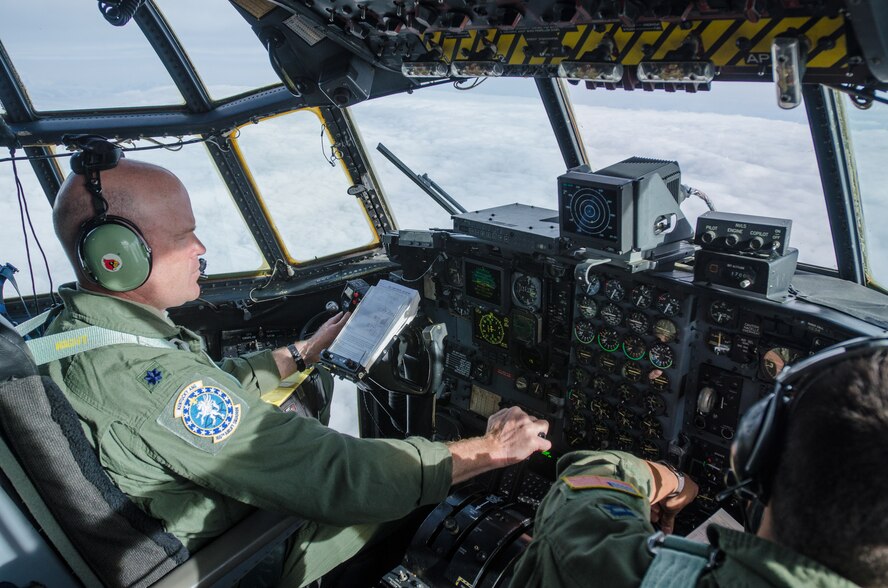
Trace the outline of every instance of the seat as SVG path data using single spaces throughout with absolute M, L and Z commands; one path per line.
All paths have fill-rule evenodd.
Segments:
M 0 317 L 0 459 L 5 477 L 0 503 L 0 533 L 12 538 L 23 529 L 34 548 L 13 550 L 0 570 L 4 578 L 25 585 L 34 581 L 45 585 L 174 586 L 223 586 L 232 584 L 303 524 L 302 520 L 273 513 L 257 511 L 198 552 L 191 555 L 176 537 L 164 531 L 160 522 L 148 516 L 123 494 L 102 468 L 83 432 L 76 414 L 57 385 L 48 378 L 40 376 L 24 342 L 8 321 Z M 38 527 L 55 551 L 35 531 Z M 68 566 L 59 564 L 56 552 Z

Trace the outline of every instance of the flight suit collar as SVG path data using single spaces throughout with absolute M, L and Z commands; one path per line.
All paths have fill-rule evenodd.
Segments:
M 730 579 L 754 576 L 759 578 L 764 584 L 772 586 L 834 588 L 852 588 L 856 585 L 817 562 L 781 545 L 745 532 L 740 532 L 710 524 L 707 533 L 711 544 L 721 550 L 725 556 L 722 564 L 711 572 L 719 585 L 731 585 Z
M 158 338 L 178 337 L 190 343 L 191 339 L 197 337 L 194 333 L 176 325 L 168 318 L 162 315 L 153 307 L 112 296 L 85 290 L 74 284 L 67 284 L 59 287 L 59 293 L 65 305 L 65 313 L 76 319 L 92 325 L 130 334 Z

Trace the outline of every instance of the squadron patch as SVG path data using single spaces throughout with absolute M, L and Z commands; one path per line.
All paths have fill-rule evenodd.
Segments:
M 122 267 L 122 261 L 120 257 L 115 254 L 111 253 L 106 253 L 102 258 L 102 264 L 105 270 L 111 272 L 115 272 L 119 271 Z
M 236 430 L 248 408 L 236 395 L 212 381 L 197 380 L 180 389 L 156 421 L 190 444 L 204 451 L 216 454 Z

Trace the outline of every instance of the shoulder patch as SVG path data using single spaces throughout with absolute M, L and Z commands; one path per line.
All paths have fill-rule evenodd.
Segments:
M 620 492 L 643 499 L 643 495 L 630 483 L 620 480 L 598 476 L 583 475 L 577 476 L 565 476 L 560 479 L 572 490 L 600 489 L 609 490 Z
M 210 379 L 194 381 L 182 387 L 170 401 L 157 420 L 158 423 L 192 445 L 204 451 L 215 454 L 220 450 L 235 431 L 249 408 L 238 396 Z
M 642 519 L 641 515 L 625 505 L 614 503 L 603 503 L 597 505 L 599 509 L 603 511 L 607 516 L 614 520 L 633 519 Z

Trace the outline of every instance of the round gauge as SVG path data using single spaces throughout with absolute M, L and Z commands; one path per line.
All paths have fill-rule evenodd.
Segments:
M 657 461 L 661 456 L 660 450 L 656 443 L 651 440 L 646 440 L 642 442 L 640 450 L 640 456 L 644 459 L 651 461 Z
M 616 422 L 619 428 L 626 430 L 635 428 L 635 415 L 627 408 L 623 407 L 618 409 L 615 415 Z
M 667 369 L 673 365 L 674 359 L 673 353 L 670 347 L 663 343 L 656 343 L 649 349 L 649 360 L 654 367 L 661 369 Z
M 599 331 L 598 336 L 598 343 L 606 352 L 614 352 L 620 347 L 621 343 L 619 336 L 616 330 L 608 328 L 604 328 Z
M 623 366 L 622 373 L 624 378 L 632 382 L 639 382 L 641 378 L 643 372 L 641 368 L 637 363 L 633 362 L 628 362 Z
M 607 449 L 611 444 L 611 432 L 608 426 L 604 423 L 599 423 L 592 427 L 591 435 L 589 439 L 590 447 L 594 449 Z
M 651 387 L 660 392 L 669 392 L 670 380 L 667 374 L 661 370 L 656 368 L 649 371 L 648 378 Z
M 574 335 L 578 341 L 584 344 L 589 344 L 594 341 L 596 334 L 596 330 L 593 324 L 587 320 L 578 320 L 574 327 Z
M 712 302 L 709 309 L 709 316 L 715 324 L 725 325 L 733 322 L 737 315 L 738 308 L 731 303 L 721 300 L 717 300 Z
M 636 334 L 643 335 L 647 333 L 650 327 L 650 319 L 641 310 L 633 310 L 627 315 L 626 322 L 627 326 Z
M 591 319 L 595 317 L 598 313 L 598 305 L 592 297 L 588 296 L 582 296 L 578 302 L 578 311 L 582 318 Z
M 659 319 L 654 323 L 653 332 L 656 338 L 663 343 L 667 343 L 672 341 L 676 338 L 678 330 L 674 322 L 668 319 Z
M 658 310 L 668 317 L 676 316 L 680 310 L 680 303 L 678 299 L 668 292 L 664 292 L 657 297 L 656 306 Z
M 586 280 L 586 286 L 585 293 L 590 296 L 594 296 L 600 291 L 601 287 L 601 278 L 598 274 L 594 273 L 588 273 Z
M 595 394 L 599 396 L 605 395 L 609 393 L 611 389 L 611 382 L 607 377 L 603 376 L 595 376 L 591 382 L 590 387 Z
M 590 377 L 589 373 L 585 370 L 581 368 L 574 368 L 573 373 L 574 381 L 578 387 L 584 387 L 588 382 Z
M 619 450 L 630 453 L 637 454 L 636 446 L 638 441 L 630 434 L 626 433 L 621 433 L 617 435 L 614 443 L 615 447 Z
M 623 383 L 617 387 L 617 394 L 621 403 L 625 405 L 634 406 L 636 403 L 637 394 L 635 389 L 631 385 Z
M 517 274 L 512 285 L 512 293 L 516 303 L 530 309 L 535 309 L 539 308 L 541 300 L 541 293 L 542 287 L 539 278 L 523 274 Z
M 649 394 L 645 396 L 644 403 L 650 413 L 656 415 L 664 415 L 666 408 L 665 402 L 659 394 Z
M 655 417 L 649 416 L 642 419 L 640 427 L 643 435 L 648 438 L 659 438 L 662 433 L 662 428 L 658 420 Z
M 610 411 L 610 408 L 606 401 L 599 398 L 591 400 L 589 408 L 592 413 L 592 416 L 598 420 L 606 419 Z
M 445 268 L 447 283 L 455 287 L 460 288 L 464 285 L 463 274 L 460 260 L 455 258 L 450 258 L 447 262 Z
M 581 365 L 590 365 L 594 357 L 593 352 L 589 349 L 585 347 L 579 347 L 579 345 L 576 349 L 576 354 L 577 362 Z
M 763 354 L 761 361 L 761 366 L 763 374 L 769 379 L 773 381 L 785 367 L 786 365 L 795 361 L 798 357 L 799 353 L 791 349 L 784 347 L 776 347 L 770 349 Z
M 629 335 L 623 340 L 622 347 L 624 353 L 630 360 L 637 361 L 643 359 L 647 351 L 646 345 L 640 337 L 633 335 Z
M 600 312 L 601 319 L 607 324 L 611 326 L 617 326 L 622 323 L 624 316 L 622 309 L 618 306 L 612 303 L 608 303 L 601 307 Z
M 616 372 L 617 365 L 617 361 L 613 355 L 607 354 L 603 354 L 599 356 L 597 363 L 599 371 L 612 374 Z
M 481 316 L 478 325 L 480 333 L 483 340 L 494 345 L 498 345 L 502 343 L 505 336 L 505 329 L 502 320 L 494 314 L 490 312 Z
M 575 410 L 575 411 L 584 408 L 586 402 L 585 395 L 580 392 L 572 389 L 568 391 L 568 400 L 569 406 Z
M 529 383 L 527 378 L 524 376 L 518 376 L 515 380 L 514 386 L 517 391 L 521 392 L 525 392 L 528 388 Z
M 650 307 L 653 301 L 653 290 L 649 285 L 641 284 L 632 289 L 630 296 L 630 300 L 637 308 L 646 309 Z
M 724 331 L 712 329 L 709 333 L 707 344 L 716 355 L 727 355 L 732 349 L 732 336 Z
M 609 279 L 605 284 L 604 292 L 606 297 L 611 300 L 617 302 L 622 300 L 625 296 L 625 288 L 619 280 L 615 279 Z
M 471 311 L 471 308 L 461 292 L 454 292 L 451 298 L 449 307 L 452 314 L 465 317 L 469 315 Z

